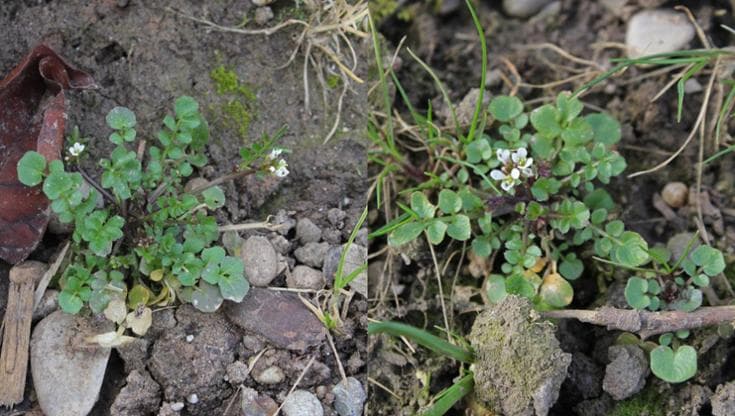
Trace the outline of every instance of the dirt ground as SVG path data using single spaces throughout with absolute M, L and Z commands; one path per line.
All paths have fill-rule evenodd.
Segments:
M 732 34 L 719 26 L 733 24 L 733 13 L 729 2 L 613 1 L 596 2 L 561 0 L 547 16 L 526 19 L 507 16 L 499 2 L 475 1 L 488 43 L 488 88 L 490 95 L 508 94 L 519 75 L 523 84 L 517 91 L 517 97 L 537 104 L 559 92 L 578 88 L 584 81 L 544 86 L 575 74 L 565 68 L 580 67 L 540 44 L 554 44 L 573 56 L 599 63 L 603 68 L 611 67 L 610 59 L 623 56 L 618 45 L 624 45 L 627 21 L 634 12 L 647 8 L 669 8 L 682 3 L 689 7 L 713 45 L 724 47 L 732 44 Z M 445 84 L 455 104 L 480 83 L 480 48 L 477 34 L 464 2 L 441 2 L 447 9 L 411 4 L 386 18 L 380 28 L 391 54 L 406 36 L 395 65 L 398 77 L 415 107 L 425 113 L 429 101 L 440 114 L 442 101 L 431 76 L 406 53 L 407 47 L 416 52 Z M 652 412 L 613 413 L 616 404 L 602 391 L 580 393 L 581 385 L 599 384 L 607 362 L 606 351 L 616 334 L 593 326 L 572 322 L 561 325 L 557 335 L 565 351 L 573 354 L 583 370 L 570 374 L 551 413 L 558 416 L 577 414 L 711 414 L 709 398 L 719 384 L 735 379 L 733 339 L 719 338 L 707 353 L 700 356 L 700 372 L 694 380 L 670 387 L 649 377 L 648 388 L 633 399 L 652 402 Z M 676 123 L 676 90 L 672 88 L 654 103 L 650 100 L 671 79 L 664 75 L 635 80 L 648 68 L 630 68 L 627 72 L 582 98 L 588 108 L 607 111 L 621 122 L 623 135 L 618 149 L 628 162 L 626 174 L 655 166 L 679 148 L 692 128 L 702 101 L 702 91 L 686 96 L 681 123 Z M 371 415 L 412 414 L 432 396 L 452 384 L 457 374 L 457 366 L 422 349 L 411 353 L 400 342 L 394 343 L 371 339 L 369 373 L 374 382 L 369 389 Z M 397 320 L 424 328 L 443 327 L 431 258 L 425 246 L 410 249 L 413 261 L 408 264 L 398 256 L 393 257 L 392 275 L 383 275 L 386 256 L 380 256 L 371 262 L 371 283 L 377 293 L 387 293 L 369 304 L 372 318 Z M 652 245 L 666 242 L 677 233 L 697 230 L 691 213 L 679 212 L 670 219 L 654 207 L 653 198 L 668 181 L 696 184 L 697 145 L 693 142 L 669 165 L 655 173 L 626 180 L 623 174 L 607 188 L 623 210 L 621 217 L 630 228 L 640 233 Z M 723 158 L 705 168 L 701 184 L 716 211 L 704 218 L 716 246 L 731 258 L 735 241 L 735 220 L 729 210 L 735 201 L 731 156 Z M 620 295 L 620 284 L 611 284 L 606 295 L 598 292 L 595 276 L 589 275 L 574 282 L 575 298 L 571 308 L 590 308 L 605 302 L 614 291 Z M 480 306 L 477 298 L 455 303 L 453 328 L 460 334 L 466 335 L 477 313 L 463 312 Z M 477 287 L 478 282 L 461 273 L 456 287 Z M 386 241 L 378 239 L 370 247 L 371 254 L 383 249 Z M 711 335 L 711 331 L 696 331 L 697 344 Z M 459 404 L 447 414 L 465 414 L 465 404 Z M 457 246 L 436 253 L 444 260 Z M 454 263 L 443 274 L 452 277 L 455 272 Z M 701 43 L 695 38 L 690 48 L 702 48 Z M 429 373 L 431 382 L 426 387 L 421 381 Z M 373 230 L 383 225 L 376 215 Z M 583 410 L 576 407 L 583 401 L 589 402 Z M 697 81 L 703 85 L 708 80 L 703 75 Z M 714 153 L 708 143 L 705 154 Z M 411 117 L 399 103 L 407 120 Z M 699 388 L 706 393 L 692 395 Z
M 89 72 L 100 86 L 99 90 L 67 94 L 68 110 L 67 131 L 78 125 L 83 136 L 92 137 L 87 169 L 97 175 L 96 160 L 110 153 L 104 115 L 117 105 L 130 107 L 138 116 L 138 133 L 154 138 L 164 115 L 171 110 L 175 97 L 188 94 L 198 100 L 212 132 L 208 150 L 210 164 L 200 174 L 210 180 L 232 171 L 239 159 L 239 148 L 266 134 L 272 134 L 286 124 L 288 131 L 278 145 L 291 150 L 287 157 L 291 173 L 284 181 L 247 179 L 223 186 L 229 202 L 218 214 L 219 224 L 266 220 L 269 216 L 291 225 L 283 235 L 264 233 L 270 239 L 286 237 L 285 262 L 294 267 L 293 250 L 298 247 L 293 226 L 301 218 L 309 218 L 319 227 L 332 248 L 346 241 L 364 207 L 366 163 L 365 120 L 367 115 L 365 93 L 358 84 L 346 95 L 338 132 L 327 144 L 321 143 L 334 122 L 337 93 L 328 92 L 326 106 L 314 75 L 310 72 L 310 112 L 304 108 L 303 59 L 299 55 L 291 65 L 279 69 L 290 57 L 299 31 L 291 28 L 269 36 L 252 36 L 208 31 L 204 26 L 179 16 L 176 11 L 235 27 L 247 18 L 253 28 L 254 7 L 250 1 L 231 0 L 211 2 L 185 1 L 104 0 L 59 2 L 14 0 L 0 3 L 0 73 L 7 74 L 28 50 L 39 42 L 46 42 L 74 65 Z M 217 381 L 211 381 L 208 410 L 185 414 L 223 414 L 227 405 L 240 396 L 238 387 L 222 380 L 224 369 L 236 360 L 245 361 L 257 352 L 252 349 L 267 346 L 235 326 L 220 312 L 209 316 L 184 308 L 162 312 L 160 320 L 170 326 L 149 333 L 135 358 L 123 357 L 113 350 L 100 400 L 91 415 L 107 415 L 131 368 L 150 369 L 151 355 L 159 348 L 172 348 L 168 366 L 186 369 L 165 368 L 154 373 L 154 384 L 164 386 L 152 400 L 162 403 L 185 396 L 174 378 L 205 372 L 215 363 Z M 281 363 L 286 376 L 281 382 L 260 389 L 251 377 L 243 383 L 281 402 L 310 357 L 315 356 L 314 375 L 302 388 L 317 392 L 328 414 L 332 414 L 330 388 L 341 379 L 331 347 L 326 342 L 298 353 L 270 347 L 267 361 Z M 334 339 L 347 375 L 356 377 L 365 385 L 365 300 L 358 295 L 352 301 L 344 334 Z M 228 98 L 217 93 L 211 72 L 221 67 L 236 74 L 240 82 L 252 89 L 253 95 L 246 106 L 248 125 L 234 125 L 222 108 Z M 197 329 L 226 347 L 207 360 L 198 360 L 185 345 L 170 341 L 175 333 Z M 275 24 L 290 17 L 303 17 L 293 2 L 280 0 L 272 5 L 276 17 L 268 25 Z M 48 235 L 32 258 L 46 261 L 62 237 Z M 26 401 L 12 410 L 0 410 L 0 415 L 17 415 L 36 407 L 29 379 Z M 0 316 L 4 306 L 8 265 L 0 263 Z M 272 285 L 285 287 L 285 276 L 278 276 Z M 356 74 L 365 77 L 367 67 L 360 65 Z M 362 54 L 368 44 L 356 44 L 356 50 Z M 128 361 L 143 362 L 142 368 Z M 246 238 L 259 232 L 242 233 Z

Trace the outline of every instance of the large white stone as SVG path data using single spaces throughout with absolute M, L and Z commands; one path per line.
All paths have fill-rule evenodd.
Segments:
M 691 42 L 695 34 L 695 30 L 685 14 L 667 10 L 645 10 L 633 15 L 628 23 L 626 35 L 626 42 L 629 57 L 634 58 L 647 55 L 672 52 L 683 49 Z

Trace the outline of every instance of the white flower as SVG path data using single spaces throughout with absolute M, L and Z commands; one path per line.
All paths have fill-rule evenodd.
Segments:
M 497 149 L 496 153 L 498 161 L 499 160 L 503 165 L 508 164 L 511 160 L 511 151 L 507 149 Z
M 283 151 L 283 149 L 279 148 L 273 148 L 270 153 L 267 157 L 270 160 L 275 160 Z
M 512 190 L 514 186 L 520 184 L 520 171 L 516 168 L 512 168 L 508 174 L 498 169 L 493 170 L 490 174 L 493 179 L 501 181 L 501 185 L 502 189 L 508 192 Z
M 85 145 L 77 142 L 72 145 L 69 149 L 69 151 L 70 155 L 74 157 L 78 157 L 83 151 L 85 149 Z
M 531 167 L 533 163 L 533 158 L 527 158 L 527 150 L 524 148 L 520 148 L 515 152 L 513 153 L 511 157 L 516 166 L 521 172 L 525 177 L 529 177 L 533 176 L 533 171 Z
M 280 159 L 275 165 L 276 166 L 272 165 L 269 167 L 270 172 L 271 172 L 276 176 L 282 178 L 286 176 L 290 173 L 288 169 L 287 170 L 288 165 L 286 161 L 284 159 Z

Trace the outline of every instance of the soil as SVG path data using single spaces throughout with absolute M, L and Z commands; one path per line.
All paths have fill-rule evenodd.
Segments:
M 579 58 L 591 60 L 609 69 L 610 59 L 622 56 L 616 45 L 624 45 L 627 20 L 635 12 L 648 7 L 670 8 L 683 2 L 649 1 L 587 1 L 561 0 L 549 16 L 526 19 L 513 18 L 504 13 L 500 2 L 474 2 L 488 41 L 488 88 L 490 95 L 509 94 L 518 75 L 524 84 L 543 85 L 575 75 L 564 68 L 579 67 L 548 49 L 533 47 L 548 42 Z M 464 2 L 443 1 L 447 8 L 426 7 L 413 2 L 384 19 L 379 29 L 386 39 L 389 56 L 406 36 L 394 68 L 414 107 L 424 113 L 430 103 L 441 124 L 442 98 L 430 75 L 405 51 L 409 47 L 432 68 L 445 85 L 453 102 L 458 103 L 480 83 L 480 46 L 476 31 Z M 624 404 L 651 402 L 652 414 L 684 414 L 670 409 L 697 409 L 688 414 L 710 415 L 709 398 L 718 385 L 735 378 L 731 359 L 735 346 L 730 338 L 709 338 L 713 344 L 709 353 L 700 356 L 700 367 L 708 370 L 682 385 L 668 386 L 648 378 L 647 389 L 627 402 L 616 403 L 600 389 L 607 359 L 607 348 L 618 334 L 577 322 L 563 322 L 557 332 L 564 350 L 574 356 L 567 381 L 550 415 L 637 414 L 643 413 L 612 413 Z M 671 79 L 664 75 L 635 80 L 650 68 L 630 68 L 626 73 L 597 87 L 582 99 L 587 107 L 609 112 L 621 122 L 623 137 L 617 148 L 628 162 L 627 174 L 657 165 L 679 148 L 688 135 L 701 105 L 702 92 L 686 95 L 681 123 L 676 121 L 676 90 L 672 88 L 655 102 L 650 101 Z M 414 352 L 387 336 L 370 339 L 370 375 L 376 382 L 369 386 L 369 407 L 374 415 L 412 414 L 428 403 L 430 398 L 457 380 L 457 365 L 420 348 Z M 422 328 L 443 327 L 438 291 L 429 249 L 420 245 L 402 250 L 403 256 L 376 256 L 370 267 L 371 290 L 377 295 L 370 304 L 371 318 L 399 320 Z M 626 225 L 646 238 L 650 245 L 665 244 L 675 233 L 697 230 L 692 212 L 686 207 L 667 219 L 652 203 L 665 184 L 674 180 L 695 185 L 698 148 L 696 139 L 669 165 L 654 173 L 627 180 L 623 175 L 606 187 L 619 205 Z M 703 219 L 714 244 L 731 260 L 735 238 L 735 218 L 721 213 L 735 203 L 731 157 L 723 157 L 705 168 L 701 184 L 715 209 Z M 444 295 L 454 292 L 454 310 L 449 311 L 454 332 L 466 336 L 483 302 L 476 295 L 479 282 L 462 269 L 456 282 L 448 283 L 456 271 L 456 257 L 445 271 Z M 714 1 L 686 2 L 708 38 L 718 47 L 730 46 L 733 36 L 719 26 L 733 23 L 731 3 Z M 606 295 L 599 293 L 595 275 L 588 273 L 574 283 L 575 299 L 571 307 L 590 308 L 622 294 L 619 284 L 612 283 Z M 575 90 L 585 81 L 577 80 L 563 84 L 538 88 L 519 86 L 516 96 L 538 104 L 564 90 Z M 440 260 L 459 254 L 460 246 L 438 247 L 437 255 Z M 446 414 L 466 414 L 470 405 L 461 402 Z M 368 250 L 373 253 L 383 250 L 385 239 L 376 239 Z M 695 343 L 712 335 L 712 329 L 694 332 Z M 382 225 L 383 217 L 375 214 L 371 228 L 376 229 Z M 396 105 L 409 121 L 411 117 L 398 97 Z M 694 398 L 690 391 L 702 388 L 709 392 Z M 705 156 L 714 153 L 710 143 L 706 143 Z M 696 38 L 690 48 L 703 47 Z M 699 77 L 699 83 L 706 86 L 707 76 Z M 613 47 L 600 48 L 604 42 Z
M 248 178 L 224 185 L 228 203 L 218 214 L 219 224 L 266 220 L 269 216 L 293 225 L 299 218 L 310 218 L 335 247 L 346 241 L 364 207 L 366 163 L 365 123 L 367 114 L 364 87 L 356 85 L 346 95 L 337 134 L 326 145 L 322 142 L 335 121 L 337 92 L 324 93 L 310 70 L 310 108 L 304 106 L 303 57 L 299 53 L 293 63 L 282 68 L 292 54 L 299 31 L 291 27 L 268 36 L 253 36 L 209 31 L 202 25 L 180 16 L 176 11 L 233 27 L 252 17 L 256 8 L 248 1 L 232 0 L 211 2 L 185 1 L 104 0 L 56 2 L 19 0 L 0 3 L 0 73 L 7 73 L 33 45 L 44 41 L 75 65 L 91 74 L 100 86 L 98 90 L 68 94 L 67 132 L 77 125 L 83 136 L 91 137 L 85 168 L 98 178 L 97 161 L 111 152 L 104 115 L 118 104 L 132 109 L 138 117 L 138 134 L 153 140 L 164 115 L 171 111 L 175 97 L 188 94 L 198 100 L 210 124 L 211 138 L 207 151 L 211 163 L 198 174 L 210 180 L 232 171 L 238 164 L 240 147 L 288 125 L 287 133 L 277 144 L 291 150 L 286 157 L 291 173 L 285 180 Z M 124 385 L 128 373 L 136 371 L 130 385 L 150 385 L 149 370 L 160 389 L 159 395 L 150 398 L 150 387 L 140 393 L 147 402 L 161 403 L 190 394 L 177 376 L 205 373 L 218 379 L 203 414 L 223 414 L 224 408 L 239 397 L 240 388 L 222 379 L 226 366 L 249 357 L 246 333 L 227 320 L 222 311 L 211 317 L 192 311 L 170 312 L 168 328 L 150 333 L 136 355 L 113 352 L 99 401 L 91 415 L 109 415 L 111 405 Z M 311 391 L 322 400 L 327 415 L 334 414 L 329 391 L 342 379 L 330 347 L 324 340 L 323 344 L 299 353 L 269 347 L 269 354 L 276 354 L 286 373 L 284 380 L 261 390 L 252 377 L 243 382 L 281 402 L 311 355 L 317 358 L 305 380 L 313 380 L 299 387 Z M 366 385 L 366 347 L 364 298 L 357 294 L 349 308 L 345 334 L 335 336 L 336 347 L 346 372 Z M 234 125 L 222 108 L 229 98 L 219 94 L 210 73 L 220 66 L 234 73 L 253 93 L 245 108 L 248 122 Z M 175 333 L 206 327 L 218 347 L 207 349 L 210 359 L 195 359 L 188 344 L 170 341 Z M 151 355 L 163 348 L 169 348 L 168 354 L 191 357 L 189 367 L 167 372 L 151 365 Z M 303 11 L 289 1 L 281 0 L 271 5 L 276 16 L 269 26 L 292 17 L 303 18 Z M 48 234 L 32 259 L 48 260 L 62 238 Z M 29 378 L 26 400 L 12 411 L 0 409 L 0 416 L 36 409 Z M 296 263 L 290 251 L 300 245 L 295 241 L 295 228 L 282 233 L 289 242 L 284 254 L 291 267 Z M 8 264 L 0 264 L 0 317 L 4 311 Z M 336 209 L 345 216 L 338 224 L 328 221 L 327 213 Z M 356 42 L 355 49 L 363 62 L 368 44 Z M 358 65 L 357 76 L 366 77 L 366 65 Z M 285 285 L 285 277 L 278 277 L 271 285 Z M 277 233 L 265 233 L 265 237 L 276 238 Z M 132 395 L 131 402 L 143 399 Z M 206 326 L 214 318 L 217 325 Z M 153 320 L 165 321 L 162 315 Z

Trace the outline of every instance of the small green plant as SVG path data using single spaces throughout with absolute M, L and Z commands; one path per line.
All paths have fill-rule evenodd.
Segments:
M 75 129 L 66 159 L 71 170 L 67 172 L 61 160 L 48 161 L 36 151 L 28 151 L 17 165 L 18 179 L 27 186 L 41 186 L 60 222 L 74 224 L 70 264 L 61 275 L 59 303 L 63 311 L 75 314 L 87 308 L 93 313 L 104 313 L 106 317 L 120 325 L 115 337 L 106 336 L 95 340 L 108 346 L 123 341 L 125 328 L 131 328 L 135 334 L 143 334 L 150 323 L 150 307 L 168 305 L 179 299 L 207 312 L 215 311 L 225 299 L 240 302 L 250 289 L 240 258 L 228 255 L 224 249 L 216 245 L 219 238 L 218 226 L 212 212 L 225 205 L 225 194 L 217 184 L 229 179 L 254 173 L 283 177 L 289 173 L 285 161 L 279 157 L 283 149 L 272 148 L 275 140 L 266 136 L 251 146 L 242 149 L 243 163 L 235 173 L 185 191 L 184 181 L 208 162 L 204 150 L 209 138 L 208 124 L 200 113 L 198 104 L 192 97 L 182 96 L 175 101 L 174 114 L 166 115 L 156 145 L 149 146 L 145 157 L 130 149 L 137 138 L 135 114 L 127 108 L 115 107 L 105 119 L 112 132 L 108 139 L 116 146 L 109 157 L 98 161 L 102 171 L 100 185 L 90 178 L 78 163 L 85 147 Z

